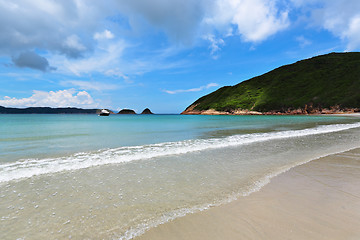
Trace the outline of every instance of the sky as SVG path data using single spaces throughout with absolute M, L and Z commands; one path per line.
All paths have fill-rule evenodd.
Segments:
M 234 85 L 240 82 L 265 73 L 275 68 L 314 56 L 335 52 L 360 51 L 360 0 L 136 0 L 58 0 L 0 0 L 0 106 L 13 107 L 60 107 L 107 108 L 117 111 L 124 108 L 129 108 L 139 112 L 148 107 L 155 113 L 179 113 L 200 97 L 224 86 Z

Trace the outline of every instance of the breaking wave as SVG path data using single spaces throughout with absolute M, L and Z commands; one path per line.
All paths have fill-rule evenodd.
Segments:
M 28 178 L 39 175 L 55 173 L 65 171 L 69 171 L 110 164 L 116 164 L 138 160 L 142 160 L 171 155 L 184 154 L 197 151 L 244 145 L 264 141 L 279 139 L 291 138 L 342 131 L 348 129 L 360 127 L 360 123 L 353 124 L 341 124 L 325 125 L 314 128 L 299 130 L 293 130 L 276 132 L 262 133 L 256 133 L 240 135 L 235 135 L 222 138 L 202 139 L 196 139 L 173 142 L 169 142 L 138 146 L 132 146 L 101 150 L 94 152 L 83 152 L 68 156 L 55 158 L 35 159 L 26 159 L 17 161 L 13 163 L 0 164 L 0 183 L 24 178 Z

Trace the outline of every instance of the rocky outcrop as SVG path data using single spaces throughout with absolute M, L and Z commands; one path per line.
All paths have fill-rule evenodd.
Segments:
M 123 109 L 119 111 L 118 114 L 136 114 L 134 110 L 128 109 Z
M 149 108 L 147 108 L 143 110 L 141 114 L 153 114 Z

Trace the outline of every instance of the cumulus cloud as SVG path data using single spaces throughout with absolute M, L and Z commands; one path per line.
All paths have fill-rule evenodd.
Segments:
M 141 37 L 149 33 L 160 32 L 165 33 L 174 45 L 180 44 L 190 46 L 197 40 L 205 36 L 210 43 L 211 56 L 216 59 L 221 49 L 225 44 L 225 37 L 235 34 L 239 34 L 244 41 L 259 42 L 285 28 L 288 23 L 287 12 L 278 10 L 275 5 L 277 1 L 263 0 L 161 0 L 138 0 L 134 1 L 120 0 L 99 1 L 95 0 L 66 0 L 62 1 L 42 0 L 35 2 L 25 0 L 9 1 L 0 0 L 0 56 L 11 56 L 16 67 L 28 67 L 44 71 L 51 70 L 48 60 L 60 70 L 66 69 L 76 75 L 93 72 L 109 73 L 111 69 L 115 69 L 115 65 L 124 64 L 121 59 L 124 48 L 131 47 L 127 38 Z M 115 36 L 114 30 L 122 28 L 121 24 L 109 19 L 120 15 L 128 23 L 129 31 L 136 34 L 119 35 Z M 130 68 L 137 66 L 140 73 L 146 71 L 143 62 L 136 60 Z M 46 54 L 47 59 L 35 53 L 34 48 Z M 124 75 L 129 74 L 121 69 Z M 120 49 L 114 49 L 115 45 Z M 29 61 L 30 57 L 34 61 Z
M 320 27 L 327 30 L 344 41 L 347 46 L 347 51 L 351 51 L 360 48 L 360 1 L 356 0 L 338 0 L 334 1 L 322 0 L 313 0 L 309 1 L 301 0 L 292 0 L 295 6 L 301 9 L 305 9 L 306 11 L 310 12 L 310 16 L 309 22 L 313 25 Z
M 88 108 L 97 107 L 98 105 L 93 99 L 89 93 L 85 91 L 76 91 L 73 89 L 66 90 L 52 91 L 49 92 L 33 90 L 33 95 L 27 98 L 12 98 L 7 96 L 0 100 L 0 105 L 7 107 L 79 107 Z
M 56 68 L 50 66 L 48 60 L 45 58 L 40 56 L 34 52 L 28 51 L 22 53 L 17 56 L 12 58 L 13 63 L 17 66 L 20 67 L 26 67 L 42 71 L 44 72 L 52 70 L 55 70 Z
M 336 1 L 321 1 L 323 5 L 322 9 L 318 9 L 313 12 L 313 18 L 319 23 L 326 29 L 348 42 L 347 45 L 348 50 L 352 50 L 360 46 L 360 2 L 355 0 L 340 0 Z
M 171 1 L 165 0 L 155 0 L 151 1 L 143 0 L 134 1 L 120 0 L 118 5 L 120 10 L 125 11 L 130 18 L 130 23 L 134 26 L 139 25 L 140 18 L 135 18 L 140 16 L 152 25 L 166 32 L 172 38 L 185 44 L 191 44 L 194 39 L 202 34 L 211 34 L 214 30 L 223 32 L 226 37 L 234 33 L 241 35 L 244 41 L 257 42 L 264 40 L 275 33 L 284 29 L 289 26 L 288 11 L 284 10 L 279 10 L 276 4 L 280 0 L 199 0 L 195 1 L 191 0 L 175 0 Z
M 173 40 L 189 46 L 196 38 L 226 25 L 227 31 L 236 24 L 238 33 L 247 41 L 257 41 L 262 40 L 287 26 L 288 21 L 286 12 L 277 10 L 274 1 L 266 0 L 176 0 L 155 0 L 151 1 L 145 0 L 130 1 L 120 0 L 99 1 L 95 0 L 71 0 L 57 1 L 43 0 L 35 2 L 23 0 L 15 1 L 0 1 L 0 33 L 0 54 L 12 55 L 35 48 L 63 54 L 70 58 L 77 58 L 94 49 L 94 40 L 115 38 L 114 34 L 108 28 L 99 30 L 99 26 L 107 26 L 105 23 L 109 17 L 119 14 L 127 19 L 131 30 L 141 32 L 151 26 L 156 30 L 165 32 Z
M 165 32 L 171 39 L 186 44 L 190 44 L 196 35 L 197 29 L 201 21 L 206 0 L 195 1 L 191 0 L 156 0 L 152 1 L 140 0 L 136 1 L 114 0 L 105 1 L 89 0 L 72 0 L 54 1 L 50 0 L 30 1 L 25 0 L 9 1 L 0 0 L 0 55 L 15 55 L 21 52 L 35 49 L 39 49 L 62 54 L 69 58 L 77 58 L 85 56 L 87 52 L 92 51 L 97 46 L 94 40 L 105 39 L 114 39 L 115 35 L 108 29 L 100 28 L 106 26 L 114 27 L 114 23 L 109 19 L 114 16 L 120 15 L 129 22 L 131 31 L 136 31 L 141 34 L 143 30 L 151 26 L 156 30 Z
M 52 52 L 59 52 L 67 55 L 68 57 L 79 56 L 81 52 L 85 51 L 89 49 L 86 45 L 92 44 L 84 39 L 94 31 L 97 25 L 97 20 L 104 18 L 106 13 L 111 13 L 105 9 L 105 3 L 96 1 L 96 5 L 90 1 L 77 1 L 73 0 L 55 1 L 46 0 L 36 1 L 18 0 L 16 1 L 0 1 L 0 33 L 0 55 L 14 55 L 21 52 L 36 48 L 46 50 Z M 76 36 L 80 31 L 83 37 Z
M 193 88 L 184 90 L 185 89 L 171 90 L 165 90 L 163 91 L 169 94 L 174 94 L 188 92 L 196 92 L 201 91 L 205 89 L 208 89 L 212 87 L 215 87 L 220 86 L 216 83 L 210 83 L 204 86 L 201 86 L 197 88 Z
M 357 49 L 360 45 L 360 14 L 358 15 L 353 17 L 349 22 L 348 28 L 341 34 L 342 38 L 344 38 L 349 41 L 348 42 L 346 51 L 351 51 Z
M 0 56 L 18 56 L 12 59 L 17 67 L 32 65 L 22 63 L 20 55 L 26 52 L 34 52 L 34 49 L 45 52 L 52 65 L 59 67 L 52 62 L 49 56 L 60 55 L 69 60 L 69 63 L 78 65 L 72 69 L 74 73 L 87 70 L 85 64 L 89 62 L 96 72 L 102 68 L 95 65 L 95 59 L 104 48 L 106 52 L 108 47 L 101 45 L 102 41 L 113 44 L 121 40 L 127 43 L 136 37 L 136 42 L 147 34 L 165 33 L 173 46 L 183 45 L 190 46 L 195 45 L 206 36 L 212 56 L 216 59 L 228 36 L 239 36 L 242 41 L 253 43 L 259 43 L 288 28 L 291 23 L 288 13 L 311 15 L 311 21 L 344 40 L 347 45 L 347 50 L 353 50 L 360 47 L 360 1 L 356 0 L 241 0 L 144 0 L 110 0 L 106 1 L 88 0 L 65 0 L 61 1 L 45 0 L 34 1 L 22 0 L 10 1 L 0 0 Z M 46 63 L 39 55 L 36 62 L 32 68 L 44 71 Z M 126 31 L 119 21 L 114 20 L 118 16 L 126 22 Z M 122 51 L 116 51 L 116 58 L 122 58 Z M 102 70 L 103 74 L 110 69 Z M 113 60 L 115 54 L 111 54 Z
M 218 29 L 221 29 L 229 34 L 230 33 L 234 33 L 240 35 L 243 40 L 249 42 L 260 42 L 272 35 L 288 27 L 290 23 L 288 16 L 288 11 L 279 9 L 276 4 L 279 1 L 263 0 L 216 0 L 215 2 L 214 9 L 208 17 L 203 21 L 206 23 L 214 26 Z M 236 29 L 232 29 L 234 25 Z M 230 27 L 231 31 L 228 31 Z

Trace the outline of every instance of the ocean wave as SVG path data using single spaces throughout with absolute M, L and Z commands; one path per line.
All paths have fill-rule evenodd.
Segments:
M 0 183 L 24 178 L 28 178 L 39 175 L 55 173 L 65 171 L 72 171 L 97 166 L 122 163 L 138 160 L 142 160 L 171 155 L 184 154 L 197 151 L 244 145 L 264 141 L 288 138 L 301 137 L 311 135 L 322 134 L 341 131 L 360 127 L 360 123 L 354 123 L 352 124 L 341 124 L 325 125 L 314 128 L 299 130 L 292 130 L 276 132 L 262 133 L 256 133 L 240 135 L 235 135 L 222 138 L 184 140 L 184 141 L 160 143 L 148 145 L 123 147 L 101 150 L 94 152 L 83 152 L 64 157 L 39 159 L 27 159 L 0 165 Z

